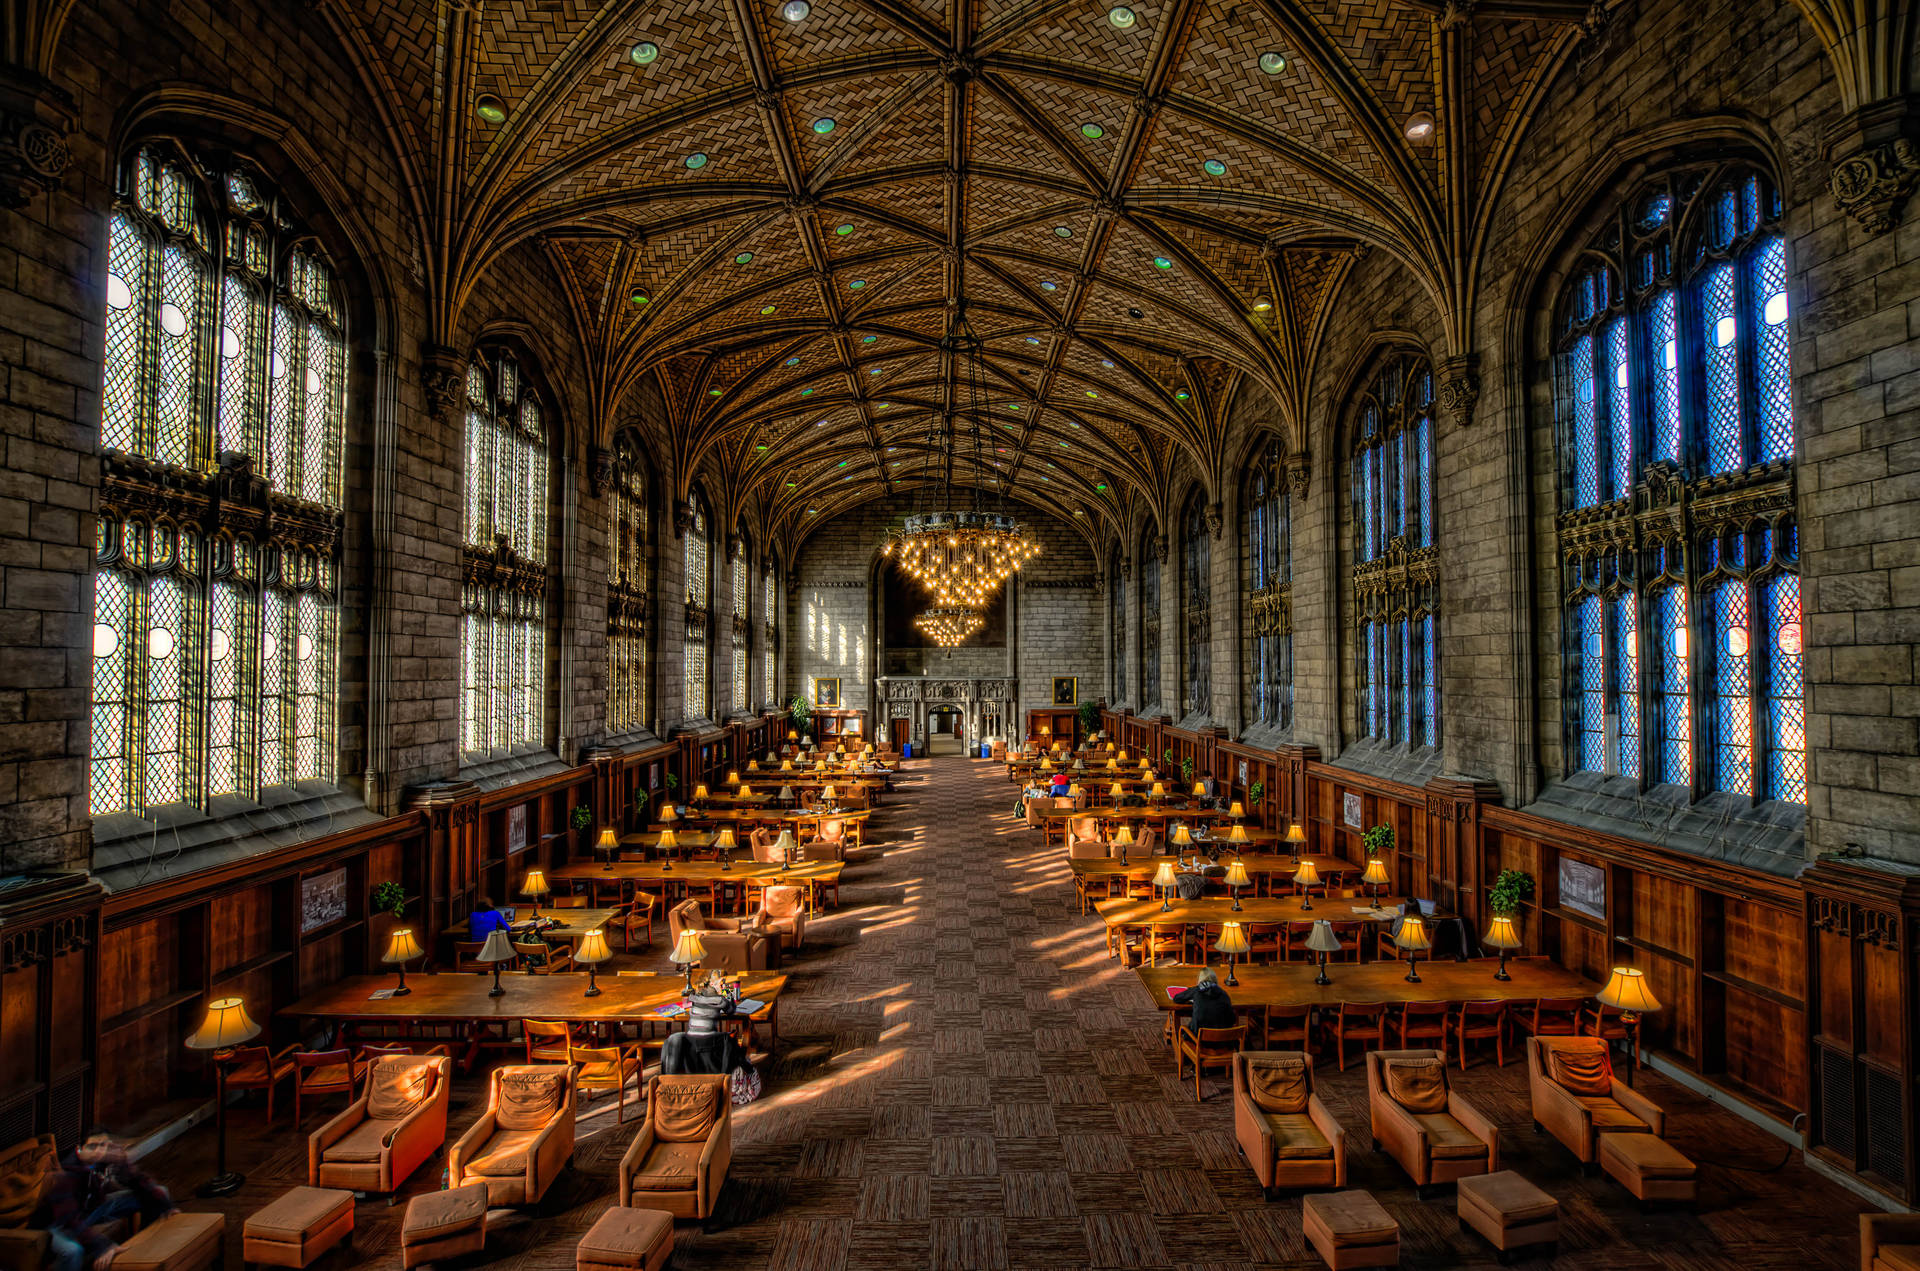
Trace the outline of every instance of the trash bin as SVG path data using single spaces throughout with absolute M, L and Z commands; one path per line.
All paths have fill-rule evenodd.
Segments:
M 902 755 L 903 759 L 909 759 L 913 758 L 913 749 L 911 741 L 902 744 Z
M 983 742 L 980 746 L 979 751 L 979 758 L 984 759 L 991 759 L 991 744 Z

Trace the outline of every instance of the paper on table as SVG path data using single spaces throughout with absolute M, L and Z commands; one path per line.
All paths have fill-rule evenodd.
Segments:
M 1178 994 L 1186 991 L 1185 986 L 1169 986 L 1165 989 L 1169 999 L 1175 998 Z
M 735 1005 L 736 1013 L 742 1015 L 751 1015 L 764 1008 L 767 1004 L 762 1000 L 742 998 Z
M 686 1013 L 687 1009 L 685 1001 L 678 1001 L 665 1004 L 655 1009 L 656 1014 L 665 1018 L 675 1018 Z
M 396 988 L 384 988 L 371 993 L 368 1000 L 388 1000 L 393 998 L 396 994 Z

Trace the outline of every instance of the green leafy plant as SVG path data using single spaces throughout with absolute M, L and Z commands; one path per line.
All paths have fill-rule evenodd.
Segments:
M 1262 801 L 1266 788 L 1263 781 L 1254 781 L 1249 788 L 1249 800 L 1256 804 Z
M 1376 825 L 1366 830 L 1362 837 L 1363 846 L 1369 856 L 1393 850 L 1396 840 L 1395 830 L 1389 825 Z
M 591 809 L 584 804 L 575 806 L 572 810 L 570 816 L 570 825 L 577 830 L 584 830 L 590 827 L 593 819 Z
M 1078 705 L 1078 718 L 1083 737 L 1089 737 L 1100 729 L 1101 713 L 1098 704 L 1093 701 L 1084 701 Z
M 1170 746 L 1163 751 L 1163 764 L 1168 767 L 1172 767 L 1174 760 L 1174 753 Z
M 1489 890 L 1489 907 L 1495 915 L 1514 915 L 1521 910 L 1523 902 L 1534 893 L 1535 883 L 1533 876 L 1525 871 L 1509 868 L 1500 871 Z
M 1191 756 L 1181 759 L 1180 766 L 1181 776 L 1183 785 L 1189 785 L 1193 780 L 1195 769 L 1194 761 Z
M 795 695 L 789 704 L 789 715 L 792 728 L 805 736 L 810 732 L 812 719 L 812 707 L 804 696 Z
M 665 776 L 666 789 L 670 795 L 679 788 L 679 779 L 676 774 L 669 772 Z
M 406 897 L 405 889 L 396 881 L 383 881 L 374 887 L 371 894 L 371 907 L 373 912 L 389 914 L 397 918 L 404 916 Z

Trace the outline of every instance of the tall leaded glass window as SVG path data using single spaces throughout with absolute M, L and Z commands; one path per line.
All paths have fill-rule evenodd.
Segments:
M 707 514 L 700 493 L 696 490 L 690 498 L 684 541 L 686 591 L 684 657 L 685 709 L 687 718 L 707 718 L 711 711 L 708 669 L 708 653 L 710 637 L 710 547 Z
M 1162 617 L 1161 584 L 1162 562 L 1158 545 L 1149 531 L 1143 531 L 1140 554 L 1141 698 L 1142 706 L 1159 704 L 1161 700 L 1161 629 Z
M 608 585 L 608 733 L 618 735 L 640 730 L 648 726 L 650 701 L 649 616 L 650 601 L 649 534 L 649 494 L 647 473 L 636 438 L 625 432 L 614 443 L 608 505 L 609 568 Z
M 257 799 L 267 788 L 336 777 L 339 540 L 346 367 L 343 306 L 334 275 L 283 200 L 242 163 L 206 163 L 170 141 L 140 148 L 128 165 L 109 225 L 101 436 L 105 476 L 97 527 L 92 680 L 90 810 L 97 816 L 185 803 L 204 808 L 218 795 Z
M 1556 393 L 1562 469 L 1560 535 L 1565 603 L 1568 767 L 1760 800 L 1804 802 L 1806 773 L 1797 536 L 1792 507 L 1793 436 L 1788 358 L 1788 297 L 1779 194 L 1767 177 L 1744 165 L 1705 165 L 1652 181 L 1610 214 L 1560 298 L 1556 329 Z
M 1284 454 L 1277 440 L 1264 447 L 1255 463 L 1248 482 L 1246 514 L 1249 626 L 1252 637 L 1250 718 L 1258 725 L 1283 728 L 1291 726 L 1293 701 L 1291 613 L 1290 504 Z
M 1188 502 L 1182 521 L 1182 597 L 1184 672 L 1182 710 L 1188 713 L 1208 713 L 1211 708 L 1210 670 L 1211 666 L 1211 535 L 1207 519 L 1204 491 L 1195 490 Z
M 776 693 L 776 663 L 778 655 L 777 584 L 774 561 L 770 558 L 763 562 L 763 614 L 765 646 L 763 671 L 764 679 L 764 705 L 773 706 Z
M 1387 358 L 1369 379 L 1356 407 L 1347 472 L 1353 526 L 1351 580 L 1355 603 L 1354 660 L 1360 735 L 1395 744 L 1437 745 L 1437 553 L 1434 534 L 1433 487 L 1434 397 L 1431 369 L 1422 355 L 1400 352 Z
M 1111 682 L 1113 695 L 1116 702 L 1124 700 L 1127 692 L 1127 661 L 1126 657 L 1127 615 L 1124 558 L 1121 548 L 1117 543 L 1112 550 L 1109 568 L 1109 581 L 1112 664 Z
M 462 647 L 461 748 L 472 758 L 546 743 L 546 608 L 549 579 L 546 557 L 549 492 L 548 439 L 541 402 L 513 356 L 504 350 L 481 350 L 470 361 L 466 379 L 465 527 Z
M 747 549 L 737 545 L 732 563 L 731 613 L 733 710 L 739 712 L 749 709 L 748 669 L 751 633 L 747 609 Z

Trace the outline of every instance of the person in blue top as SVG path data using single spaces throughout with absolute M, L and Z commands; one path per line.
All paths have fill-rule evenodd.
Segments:
M 482 895 L 469 919 L 469 940 L 482 943 L 495 930 L 512 931 L 508 919 L 495 908 L 492 899 Z

